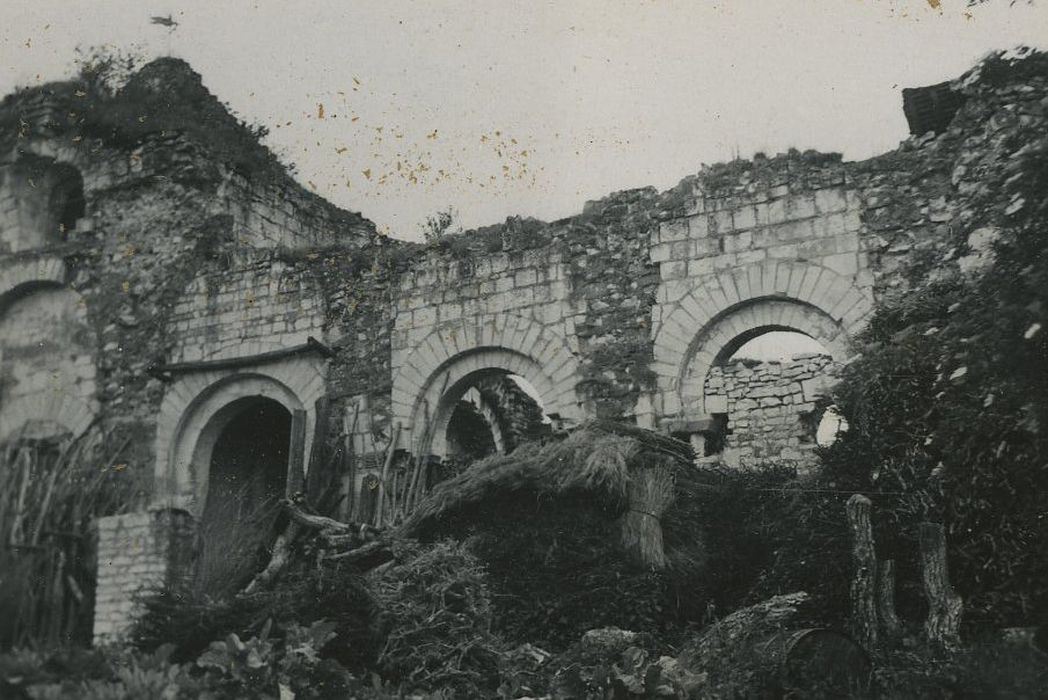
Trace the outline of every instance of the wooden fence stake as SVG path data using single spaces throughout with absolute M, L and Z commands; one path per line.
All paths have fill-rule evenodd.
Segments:
M 395 427 L 384 461 L 378 487 L 378 503 L 376 511 L 375 524 L 378 528 L 383 526 L 383 511 L 385 507 L 386 493 L 386 483 L 390 467 L 395 453 L 401 430 L 401 424 L 398 422 Z

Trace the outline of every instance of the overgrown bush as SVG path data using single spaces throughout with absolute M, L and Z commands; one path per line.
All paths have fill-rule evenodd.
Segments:
M 916 554 L 916 524 L 925 519 L 946 524 L 952 580 L 965 600 L 968 621 L 997 624 L 1023 624 L 1048 618 L 1048 521 L 1044 514 L 1044 495 L 1048 490 L 1048 282 L 1048 145 L 1044 112 L 1018 103 L 1006 114 L 998 112 L 992 141 L 976 162 L 965 150 L 959 154 L 966 170 L 980 169 L 979 181 L 963 183 L 968 195 L 955 228 L 956 249 L 917 279 L 908 294 L 884 297 L 859 342 L 860 357 L 846 367 L 835 398 L 851 429 L 827 453 L 827 478 L 841 487 L 871 493 L 876 505 L 875 521 L 882 554 L 912 567 Z M 979 89 L 1010 90 L 1017 100 L 1032 80 L 1048 85 L 1048 61 L 1042 53 L 1014 61 L 995 55 L 981 68 L 994 82 Z M 950 271 L 950 255 L 976 260 L 966 272 Z M 980 229 L 995 242 L 983 251 L 969 234 Z

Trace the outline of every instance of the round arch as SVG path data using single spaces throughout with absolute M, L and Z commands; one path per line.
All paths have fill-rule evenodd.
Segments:
M 415 402 L 410 423 L 417 428 L 411 444 L 414 452 L 444 456 L 446 451 L 445 436 L 452 413 L 456 405 L 475 382 L 486 376 L 497 375 L 517 375 L 526 379 L 543 399 L 547 412 L 564 416 L 565 412 L 573 410 L 574 406 L 563 402 L 566 392 L 549 377 L 538 362 L 522 354 L 502 348 L 483 348 L 453 357 L 429 377 Z
M 843 353 L 847 340 L 864 325 L 873 307 L 872 294 L 856 285 L 855 280 L 823 266 L 809 263 L 770 260 L 701 277 L 693 289 L 677 302 L 657 307 L 653 312 L 655 372 L 658 378 L 658 394 L 661 416 L 706 417 L 701 387 L 697 394 L 684 386 L 685 378 L 696 374 L 704 365 L 707 370 L 735 339 L 746 340 L 767 330 L 797 330 L 818 340 L 836 355 Z M 687 370 L 697 359 L 700 369 Z
M 725 362 L 741 347 L 750 340 L 771 331 L 795 331 L 808 336 L 819 342 L 834 359 L 842 360 L 847 348 L 847 335 L 836 321 L 822 311 L 810 305 L 790 299 L 765 298 L 748 301 L 727 310 L 698 333 L 688 348 L 677 379 L 681 404 L 687 414 L 706 416 L 709 412 L 706 407 L 705 380 L 713 366 Z
M 216 443 L 226 427 L 240 412 L 240 406 L 244 399 L 253 398 L 270 399 L 289 411 L 302 410 L 303 404 L 291 389 L 273 378 L 257 374 L 238 374 L 217 382 L 197 397 L 187 409 L 171 442 L 168 462 L 170 473 L 166 475 L 174 493 L 189 497 L 189 510 L 199 516 L 207 495 L 211 457 Z
M 394 420 L 402 425 L 401 444 L 418 453 L 429 448 L 440 413 L 441 401 L 453 387 L 465 391 L 470 382 L 488 372 L 519 375 L 528 381 L 540 395 L 547 412 L 571 420 L 578 419 L 580 412 L 575 386 L 577 359 L 564 339 L 532 319 L 512 314 L 480 317 L 476 322 L 463 322 L 434 330 L 401 359 L 395 362 L 392 394 Z
M 298 410 L 305 411 L 306 423 L 304 451 L 309 454 L 316 419 L 315 402 L 325 391 L 324 376 L 312 358 L 297 358 L 241 371 L 221 370 L 189 374 L 178 378 L 169 387 L 161 404 L 157 426 L 155 472 L 155 503 L 187 509 L 198 517 L 206 497 L 211 455 L 216 442 L 224 429 L 239 413 L 236 402 L 246 398 L 271 399 L 290 412 Z
M 66 265 L 61 258 L 53 256 L 43 256 L 32 259 L 15 259 L 10 263 L 0 268 L 0 308 L 7 303 L 9 299 L 16 298 L 32 288 L 50 286 L 64 286 L 66 282 Z
M 95 419 L 97 408 L 95 396 L 95 364 L 96 338 L 88 320 L 83 297 L 65 283 L 64 265 L 58 259 L 43 259 L 31 262 L 22 261 L 0 270 L 0 369 L 7 377 L 0 395 L 0 441 L 19 434 L 65 434 L 74 438 L 83 434 Z

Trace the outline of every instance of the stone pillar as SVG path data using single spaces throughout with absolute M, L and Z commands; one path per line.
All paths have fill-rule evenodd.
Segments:
M 93 635 L 95 644 L 119 643 L 124 638 L 141 611 L 141 597 L 169 585 L 185 581 L 190 577 L 196 530 L 194 517 L 183 509 L 157 508 L 146 511 L 101 518 L 97 522 L 98 535 L 97 556 L 98 568 L 96 585 Z

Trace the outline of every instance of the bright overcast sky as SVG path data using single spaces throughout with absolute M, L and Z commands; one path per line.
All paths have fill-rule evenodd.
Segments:
M 498 222 L 515 213 L 551 220 L 581 211 L 583 202 L 619 189 L 653 185 L 664 190 L 706 163 L 793 147 L 842 152 L 850 160 L 892 149 L 907 135 L 899 89 L 955 78 L 991 49 L 1048 44 L 1048 3 L 997 0 L 970 10 L 962 0 L 741 0 L 718 2 L 653 0 L 408 2 L 184 0 L 7 0 L 0 35 L 0 92 L 72 74 L 76 48 L 106 45 L 135 50 L 146 57 L 169 54 L 188 59 L 209 89 L 245 120 L 270 126 L 268 144 L 287 162 L 296 163 L 299 181 L 342 206 L 362 212 L 390 234 L 415 239 L 426 216 L 451 205 L 466 227 Z M 172 31 L 149 21 L 151 17 L 169 15 L 179 24 Z

